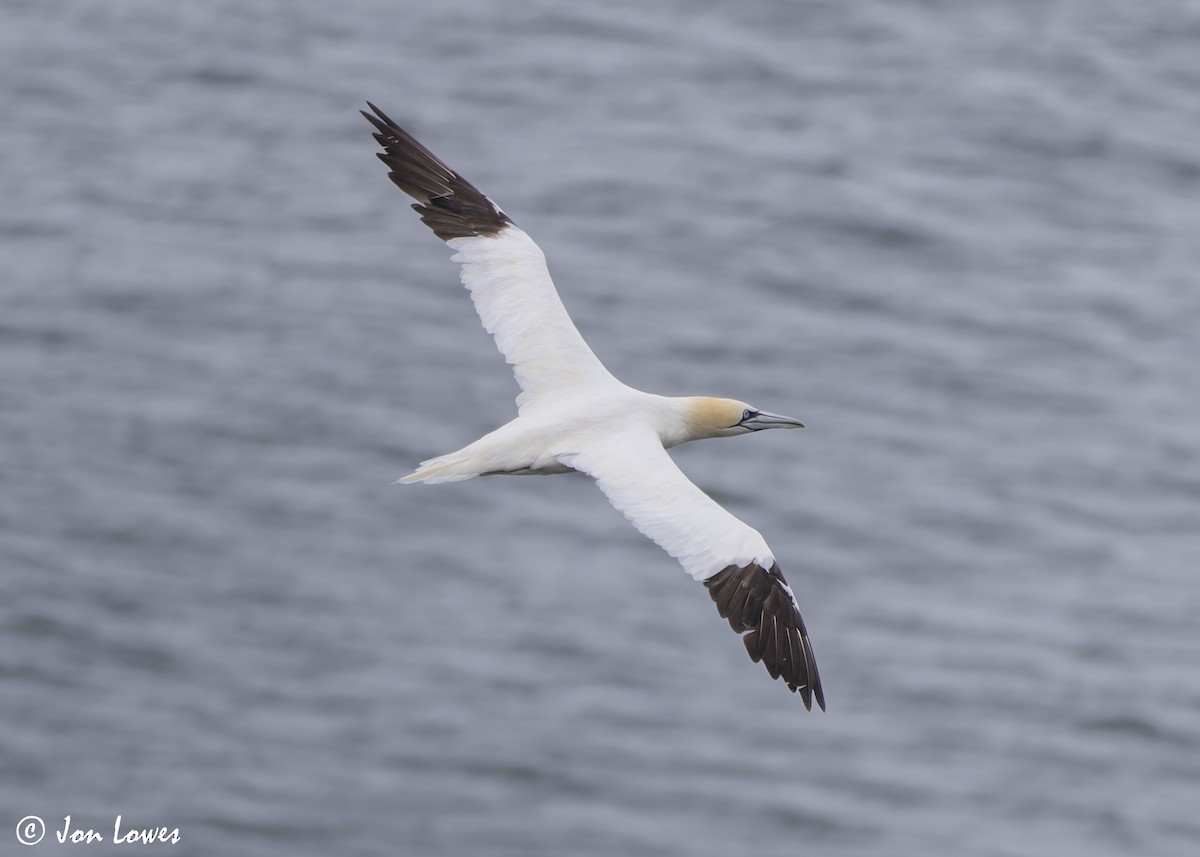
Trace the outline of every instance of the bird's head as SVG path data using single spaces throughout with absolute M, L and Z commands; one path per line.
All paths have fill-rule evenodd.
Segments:
M 737 400 L 705 397 L 696 397 L 689 400 L 688 418 L 694 439 L 733 436 L 767 429 L 782 428 L 804 428 L 803 423 L 795 419 L 762 411 L 749 404 Z

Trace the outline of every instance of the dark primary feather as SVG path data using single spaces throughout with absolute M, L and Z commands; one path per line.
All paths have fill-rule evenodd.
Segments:
M 376 155 L 390 168 L 389 177 L 404 192 L 418 201 L 413 207 L 421 216 L 422 221 L 442 240 L 473 236 L 494 236 L 511 221 L 505 214 L 472 185 L 429 151 L 372 104 L 367 103 L 375 115 L 359 111 L 377 130 L 374 136 L 385 151 Z
M 799 692 L 806 708 L 810 710 L 814 697 L 820 709 L 825 710 L 825 700 L 810 641 L 802 618 L 785 586 L 785 581 L 776 563 L 769 570 L 752 563 L 743 567 L 729 566 L 704 581 L 721 617 L 726 618 L 736 633 L 748 632 L 743 639 L 751 660 L 763 663 L 772 678 L 783 678 L 790 690 Z

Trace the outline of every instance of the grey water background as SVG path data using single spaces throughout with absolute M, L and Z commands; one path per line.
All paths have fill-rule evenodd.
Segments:
M 140 849 L 174 854 L 615 855 L 1192 855 L 1200 852 L 1200 383 L 1200 61 L 1200 2 L 568 2 L 6 2 L 0 12 L 0 853 L 130 853 L 127 845 L 55 846 L 64 815 L 110 838 L 112 825 L 179 827 L 183 842 Z M 811 713 L 752 662 L 699 587 L 580 478 L 490 479 L 437 487 L 391 485 L 422 458 L 457 448 L 512 416 L 515 384 L 474 315 L 446 253 L 386 179 L 359 108 L 369 97 L 494 198 L 544 246 L 564 300 L 598 354 L 626 382 L 658 392 L 727 394 L 806 420 L 808 430 L 686 446 L 675 457 L 694 481 L 766 535 L 802 602 L 827 688 L 829 713 Z M 43 816 L 51 831 L 37 849 L 21 851 L 12 831 L 24 815 Z

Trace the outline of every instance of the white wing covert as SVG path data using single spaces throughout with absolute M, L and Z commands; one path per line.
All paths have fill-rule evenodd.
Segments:
M 520 410 L 539 401 L 590 387 L 619 384 L 590 349 L 565 310 L 548 271 L 542 251 L 499 207 L 394 123 L 374 105 L 369 105 L 376 115 L 362 113 L 376 128 L 375 138 L 386 151 L 377 155 L 390 169 L 389 178 L 418 202 L 412 206 L 434 233 L 456 251 L 453 260 L 462 264 L 461 280 L 470 293 L 485 330 L 492 335 L 509 364 L 522 391 L 516 400 Z

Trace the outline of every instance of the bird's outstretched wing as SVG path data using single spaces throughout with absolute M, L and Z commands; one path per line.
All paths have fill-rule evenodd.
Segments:
M 720 613 L 737 633 L 749 632 L 742 638 L 751 659 L 762 662 L 773 678 L 782 678 L 792 691 L 799 691 L 806 708 L 811 709 L 813 699 L 823 711 L 826 704 L 812 648 L 796 599 L 762 536 L 710 498 L 681 472 L 651 431 L 631 430 L 588 440 L 577 450 L 565 451 L 558 456 L 561 462 L 592 476 L 609 500 L 637 529 L 679 560 L 688 574 L 706 585 Z
M 368 103 L 375 115 L 362 111 L 376 129 L 375 138 L 385 150 L 377 155 L 390 169 L 389 177 L 401 190 L 418 201 L 413 207 L 434 233 L 456 251 L 453 260 L 462 264 L 461 280 L 470 293 L 479 316 L 509 364 L 523 393 L 516 399 L 520 409 L 579 390 L 619 384 L 589 348 L 562 305 L 539 247 L 493 202 L 403 130 L 376 107 Z

